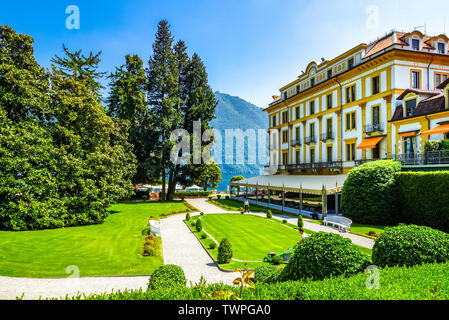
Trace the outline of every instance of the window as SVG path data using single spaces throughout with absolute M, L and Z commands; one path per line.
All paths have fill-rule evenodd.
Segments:
M 327 77 L 328 79 L 332 77 L 332 69 L 328 69 L 327 72 Z
M 377 76 L 372 78 L 372 95 L 378 94 L 380 91 L 380 83 L 379 76 Z
M 380 123 L 380 106 L 373 106 L 372 109 L 372 122 L 373 126 L 378 126 Z
M 443 82 L 447 80 L 448 75 L 444 73 L 435 73 L 435 88 L 436 90 L 438 86 Z
M 315 124 L 313 123 L 311 123 L 309 127 L 310 133 L 310 137 L 315 137 Z
M 421 72 L 419 71 L 412 71 L 412 88 L 419 89 L 420 89 L 421 86 L 420 75 Z
M 300 87 L 298 84 L 296 87 L 296 93 L 299 94 L 300 92 Z
M 328 94 L 330 95 L 327 95 L 326 99 L 327 103 L 326 102 L 327 108 L 327 109 L 331 109 L 332 107 L 332 94 Z
M 326 129 L 327 137 L 332 137 L 333 128 L 332 127 L 332 118 L 328 118 L 326 121 Z
M 356 129 L 356 111 L 345 114 L 346 115 L 346 131 L 347 131 L 351 130 Z
M 300 117 L 300 107 L 296 107 L 295 110 L 296 119 L 299 119 Z
M 299 164 L 300 162 L 300 151 L 298 150 L 296 150 L 295 155 L 296 164 Z
M 348 61 L 348 69 L 352 69 L 354 65 L 354 59 L 352 58 L 351 57 Z
M 415 152 L 416 137 L 414 136 L 410 136 L 412 137 L 408 137 L 404 138 L 404 153 L 410 156 L 414 154 Z
M 355 101 L 355 97 L 356 87 L 357 86 L 353 85 L 346 88 L 346 103 L 349 103 Z
M 310 106 L 310 115 L 313 115 L 315 112 L 315 101 L 310 101 L 309 108 Z
M 412 99 L 405 102 L 405 115 L 406 117 L 410 117 L 414 115 L 415 108 L 416 108 L 417 101 L 416 97 L 415 99 Z
M 288 111 L 284 111 L 283 113 L 282 111 L 282 123 L 287 123 L 288 121 Z
M 354 161 L 355 159 L 355 143 L 347 143 L 346 146 L 346 161 Z
M 333 158 L 332 154 L 334 153 L 332 152 L 333 150 L 332 146 L 327 146 L 327 162 L 331 162 Z
M 286 131 L 282 131 L 282 143 L 287 143 L 288 141 L 288 130 L 284 130 Z
M 445 53 L 445 44 L 443 43 L 438 43 L 438 53 L 443 54 Z
M 420 41 L 416 39 L 412 39 L 412 49 L 415 50 L 419 50 L 420 42 Z
M 310 152 L 310 163 L 314 163 L 315 161 L 315 149 L 312 149 L 311 147 Z
M 315 84 L 315 78 L 311 78 L 310 83 L 310 84 L 312 88 Z
M 295 139 L 299 141 L 300 139 L 300 127 L 296 127 L 295 130 Z
M 274 115 L 272 117 L 272 127 L 278 126 L 277 125 L 277 117 L 278 116 Z
M 286 152 L 285 151 L 282 155 L 282 159 L 283 165 L 287 165 L 288 163 L 288 153 Z

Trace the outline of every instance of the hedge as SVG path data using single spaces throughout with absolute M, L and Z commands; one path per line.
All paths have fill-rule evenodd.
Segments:
M 366 285 L 367 279 L 374 274 L 361 273 L 348 278 L 341 276 L 319 281 L 295 281 L 272 283 L 256 283 L 255 289 L 244 288 L 242 296 L 244 300 L 369 300 L 449 300 L 449 263 L 443 264 L 427 264 L 410 268 L 404 267 L 398 267 L 379 269 L 379 289 L 368 289 Z M 213 293 L 218 290 L 228 290 L 238 293 L 239 287 L 221 284 L 209 284 L 204 287 L 197 284 L 188 288 L 180 286 L 169 288 L 160 288 L 148 291 L 142 290 L 133 290 L 117 291 L 113 293 L 93 294 L 87 296 L 81 295 L 73 297 L 62 297 L 62 299 L 77 299 L 84 298 L 88 300 L 208 300 Z
M 148 286 L 148 290 L 153 290 L 161 288 L 181 287 L 185 287 L 187 282 L 183 269 L 176 265 L 167 264 L 169 265 L 164 265 L 155 270 L 151 276 L 149 282 Z
M 279 280 L 282 281 L 308 279 L 320 280 L 331 276 L 346 275 L 352 275 L 362 271 L 369 265 L 369 258 L 363 254 L 358 247 L 353 246 L 351 240 L 334 233 L 316 232 L 307 237 L 303 241 L 294 252 L 291 259 L 280 275 Z
M 209 191 L 177 191 L 179 192 L 175 192 L 174 195 L 176 197 L 206 197 L 210 195 L 212 193 Z
M 350 171 L 342 189 L 341 208 L 342 214 L 347 217 L 358 223 L 369 224 L 391 225 L 399 222 L 397 192 L 395 180 L 395 175 L 401 168 L 400 163 L 392 160 L 381 160 L 370 162 L 354 168 Z
M 399 201 L 401 205 L 401 213 L 403 222 L 429 226 L 449 233 L 449 198 L 447 195 L 449 188 L 449 171 L 417 172 L 408 171 L 395 174 L 399 192 Z
M 436 262 L 439 263 L 449 261 L 449 234 L 428 227 L 412 225 L 401 225 L 394 227 L 387 227 L 381 235 L 376 240 L 373 249 L 372 259 L 374 264 L 378 266 L 411 266 L 419 264 Z

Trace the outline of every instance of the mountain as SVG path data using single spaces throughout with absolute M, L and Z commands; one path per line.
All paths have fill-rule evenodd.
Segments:
M 213 156 L 214 160 L 218 163 L 222 172 L 222 180 L 218 186 L 218 191 L 225 191 L 229 183 L 232 176 L 238 175 L 242 175 L 246 178 L 254 176 L 260 175 L 263 169 L 263 166 L 267 164 L 269 158 L 263 159 L 257 159 L 256 164 L 248 164 L 248 147 L 246 139 L 244 149 L 244 164 L 235 164 L 236 144 L 233 145 L 234 162 L 230 164 L 225 163 L 225 156 L 226 152 L 225 145 L 225 129 L 241 129 L 244 131 L 248 129 L 254 129 L 257 136 L 257 129 L 263 129 L 268 149 L 268 137 L 267 133 L 268 125 L 268 115 L 260 108 L 238 97 L 216 91 L 215 95 L 218 102 L 215 114 L 216 118 L 210 122 L 211 127 L 218 130 L 222 136 L 222 159 L 221 164 L 218 160 L 218 156 L 214 151 Z M 266 158 L 269 152 L 266 151 Z

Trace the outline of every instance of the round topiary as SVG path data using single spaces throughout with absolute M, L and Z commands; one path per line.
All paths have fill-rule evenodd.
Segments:
M 217 245 L 216 244 L 215 242 L 211 241 L 209 244 L 209 249 L 213 250 L 214 249 L 215 249 Z
M 189 221 L 191 217 L 189 212 L 186 213 L 186 219 L 185 217 L 186 221 Z
M 200 235 L 201 239 L 206 239 L 208 237 L 207 234 L 203 233 Z
M 407 225 L 401 224 L 400 226 L 385 228 L 384 232 L 375 240 L 372 257 L 374 264 L 380 267 L 389 266 L 411 266 L 426 263 L 441 263 L 449 260 L 449 234 L 425 226 Z
M 282 221 L 285 225 L 288 221 L 286 219 L 283 219 Z
M 303 219 L 301 215 L 298 215 L 298 219 L 297 224 L 298 228 L 303 228 L 304 224 Z
M 272 214 L 271 210 L 267 210 L 266 215 L 268 219 L 271 219 L 272 218 Z
M 181 286 L 185 287 L 187 282 L 185 275 L 181 267 L 174 265 L 164 265 L 155 270 L 151 276 L 149 282 L 148 289 L 153 290 L 159 288 L 169 288 L 177 286 Z
M 233 252 L 231 244 L 227 238 L 223 238 L 220 243 L 218 250 L 218 253 L 217 260 L 219 264 L 224 264 L 229 263 L 233 255 Z
M 363 164 L 363 165 L 353 168 L 349 173 L 342 190 L 341 205 L 341 212 L 347 217 L 358 223 L 369 224 L 392 225 L 399 222 L 398 209 L 398 195 L 395 174 L 402 169 L 400 163 L 392 160 L 379 160 Z
M 204 212 L 200 212 L 200 215 L 203 216 L 204 214 Z
M 278 277 L 280 273 L 281 269 L 272 265 L 265 265 L 263 266 L 259 266 L 254 269 L 254 275 L 255 273 L 254 281 L 257 283 L 273 283 L 278 281 Z
M 321 232 L 317 232 L 304 239 L 295 251 L 291 259 L 280 275 L 282 281 L 306 279 L 320 280 L 331 276 L 346 275 L 352 275 L 362 271 L 369 265 L 369 260 L 367 256 L 363 255 L 358 247 L 353 246 L 350 239 L 344 238 L 337 234 Z
M 202 226 L 201 219 L 197 219 L 195 226 L 197 232 L 201 232 L 202 230 Z

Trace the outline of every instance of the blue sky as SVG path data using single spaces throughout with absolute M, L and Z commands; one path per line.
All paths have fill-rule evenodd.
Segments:
M 239 96 L 261 107 L 266 107 L 281 86 L 295 79 L 311 60 L 320 61 L 321 57 L 330 59 L 360 43 L 372 41 L 394 28 L 400 30 L 411 30 L 425 24 L 429 35 L 444 33 L 444 20 L 449 33 L 449 2 L 445 1 L 404 1 L 400 0 L 380 1 L 351 0 L 333 1 L 271 0 L 166 0 L 106 1 L 102 0 L 78 1 L 74 0 L 36 1 L 12 1 L 0 0 L 0 24 L 9 24 L 19 32 L 31 35 L 35 40 L 35 54 L 38 62 L 47 67 L 54 54 L 60 54 L 63 42 L 71 49 L 82 49 L 86 51 L 103 51 L 101 70 L 110 72 L 123 63 L 126 53 L 139 54 L 145 63 L 150 55 L 158 20 L 167 19 L 171 25 L 174 37 L 185 41 L 190 53 L 197 52 L 205 62 L 212 89 Z M 68 16 L 65 11 L 68 5 L 77 5 L 80 10 L 80 30 L 67 30 L 65 23 Z

